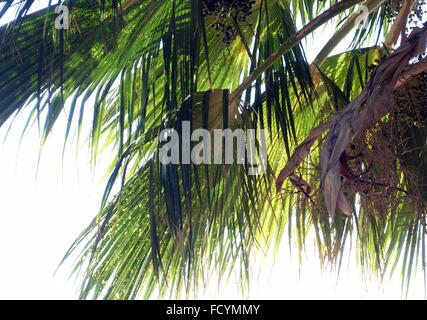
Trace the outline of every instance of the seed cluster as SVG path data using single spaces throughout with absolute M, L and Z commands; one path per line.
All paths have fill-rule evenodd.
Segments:
M 396 103 L 396 107 L 393 115 L 408 127 L 423 127 L 427 126 L 427 108 L 424 107 L 427 105 L 427 72 L 423 72 L 418 76 L 417 80 L 411 81 L 411 83 L 405 87 L 406 91 L 400 92 L 403 90 L 396 91 L 394 98 Z
M 384 13 L 387 20 L 390 24 L 393 21 L 398 14 L 402 6 L 402 1 L 396 0 L 398 1 L 392 0 L 391 0 L 384 3 Z
M 341 189 L 346 199 L 354 199 L 357 195 L 366 213 L 382 215 L 391 212 L 395 213 L 398 207 L 400 214 L 410 214 L 414 208 L 422 208 L 423 215 L 427 214 L 425 197 L 420 193 L 427 187 L 427 178 L 420 174 L 423 162 L 418 162 L 407 161 L 408 157 L 422 161 L 421 156 L 424 148 L 423 141 L 408 139 L 414 130 L 427 126 L 427 73 L 426 71 L 394 92 L 395 109 L 388 116 L 383 118 L 372 128 L 356 136 L 346 149 L 340 158 L 340 168 L 342 185 Z M 315 187 L 310 195 L 302 194 L 297 199 L 299 207 L 308 206 L 309 210 L 325 217 L 329 216 L 324 205 L 324 196 L 323 189 Z M 303 161 L 295 172 L 303 172 L 305 181 L 309 185 L 316 186 L 321 177 L 321 168 L 317 157 L 311 157 L 308 162 Z M 301 188 L 295 184 L 284 187 L 283 193 L 293 195 L 297 192 L 301 192 Z M 407 188 L 409 182 L 411 187 Z
M 238 34 L 233 20 L 238 23 L 245 23 L 252 12 L 253 6 L 256 2 L 255 0 L 202 0 L 202 12 L 205 17 L 213 17 L 215 20 L 213 27 L 217 33 L 217 37 L 222 36 L 223 43 L 225 43 L 228 47 Z
M 424 21 L 423 16 L 423 15 L 427 13 L 427 11 L 423 10 L 424 7 L 425 9 L 426 1 L 424 0 L 420 0 L 413 9 L 408 16 L 408 26 L 406 31 L 409 33 L 410 32 L 418 25 L 422 23 Z
M 427 181 L 424 177 L 420 179 L 419 169 L 411 164 L 404 161 L 408 153 L 422 154 L 423 146 L 415 148 L 408 143 L 408 128 L 424 128 L 427 124 L 427 111 L 425 107 L 427 100 L 427 73 L 425 72 L 409 82 L 404 86 L 394 92 L 395 109 L 388 119 L 383 119 L 373 128 L 355 138 L 345 151 L 346 164 L 352 177 L 348 179 L 343 179 L 343 193 L 353 198 L 355 194 L 359 194 L 362 204 L 376 212 L 382 212 L 384 207 L 396 207 L 404 203 L 413 203 L 417 198 L 416 192 L 401 192 L 402 182 L 399 171 L 404 173 L 405 177 L 409 181 L 417 181 L 419 188 L 423 187 Z
M 408 16 L 408 23 L 405 31 L 409 34 L 417 25 L 422 24 L 423 20 L 423 15 L 427 13 L 424 9 L 426 4 L 426 0 L 419 0 L 411 11 Z M 388 0 L 384 5 L 384 12 L 386 19 L 391 24 L 398 14 L 403 5 L 403 1 L 399 0 Z

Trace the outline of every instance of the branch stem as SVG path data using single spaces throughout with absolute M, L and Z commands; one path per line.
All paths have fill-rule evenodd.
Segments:
M 319 67 L 321 66 L 329 55 L 334 49 L 347 35 L 356 25 L 357 19 L 362 13 L 362 11 L 357 11 L 351 15 L 346 21 L 335 33 L 332 37 L 322 49 L 313 61 L 311 65 L 316 65 Z M 384 2 L 386 0 L 368 0 L 363 3 L 363 6 L 367 7 L 369 12 L 371 12 Z
M 295 34 L 282 43 L 278 49 L 267 58 L 241 83 L 239 87 L 230 94 L 230 101 L 236 100 L 246 89 L 250 87 L 251 83 L 257 79 L 272 66 L 282 56 L 288 52 L 299 43 L 302 39 L 335 16 L 358 3 L 362 2 L 362 0 L 344 0 L 337 3 L 320 15 L 311 21 Z

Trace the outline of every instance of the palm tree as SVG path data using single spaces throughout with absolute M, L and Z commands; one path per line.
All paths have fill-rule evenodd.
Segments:
M 69 29 L 55 28 L 57 4 L 49 1 L 44 9 L 29 14 L 35 0 L 17 1 L 2 2 L 0 18 L 12 10 L 16 12 L 13 21 L 1 27 L 0 126 L 26 109 L 31 108 L 28 125 L 39 125 L 42 146 L 61 113 L 65 112 L 68 120 L 64 140 L 64 151 L 70 134 L 74 131 L 80 136 L 83 120 L 90 116 L 92 124 L 88 138 L 93 166 L 102 150 L 114 150 L 115 154 L 99 212 L 71 246 L 64 258 L 75 257 L 75 274 L 81 274 L 80 298 L 149 298 L 157 289 L 161 296 L 194 294 L 215 270 L 225 277 L 237 269 L 243 280 L 248 280 L 251 251 L 277 247 L 287 231 L 301 252 L 308 234 L 314 234 L 323 265 L 340 265 L 343 249 L 350 242 L 355 242 L 355 252 L 364 270 L 383 276 L 401 266 L 403 285 L 408 289 L 413 272 L 426 264 L 426 237 L 427 171 L 426 57 L 427 25 L 422 26 L 424 2 L 413 0 L 329 0 L 191 0 L 63 1 L 69 12 Z M 193 128 L 219 129 L 223 128 L 266 129 L 268 165 L 264 175 L 249 175 L 250 164 L 163 164 L 159 159 L 160 133 L 163 128 L 179 128 L 182 120 L 189 120 Z M 316 42 L 316 47 L 323 47 L 311 65 L 307 62 L 301 41 L 324 24 L 337 29 L 326 44 Z M 346 52 L 331 57 L 331 51 L 354 31 L 354 40 Z M 373 39 L 376 45 L 366 47 L 367 41 Z M 111 195 L 116 183 L 120 191 Z

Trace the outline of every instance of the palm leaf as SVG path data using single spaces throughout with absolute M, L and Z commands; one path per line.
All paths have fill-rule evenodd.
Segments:
M 76 257 L 75 273 L 82 271 L 81 298 L 147 298 L 154 294 L 180 296 L 194 294 L 215 271 L 227 278 L 235 267 L 243 279 L 249 279 L 249 259 L 253 250 L 267 250 L 272 243 L 277 247 L 287 227 L 290 241 L 296 233 L 297 247 L 301 251 L 310 232 L 314 232 L 322 261 L 335 261 L 349 240 L 351 231 L 357 229 L 360 261 L 381 273 L 404 252 L 404 282 L 408 283 L 422 236 L 413 234 L 414 230 L 421 232 L 423 224 L 406 218 L 412 229 L 396 231 L 398 219 L 384 219 L 372 213 L 364 202 L 354 220 L 340 216 L 333 223 L 318 208 L 301 192 L 274 197 L 274 173 L 284 166 L 300 140 L 316 125 L 359 95 L 368 79 L 366 69 L 379 55 L 377 48 L 361 48 L 365 36 L 389 28 L 382 10 L 369 15 L 369 29 L 357 35 L 351 51 L 323 61 L 342 34 L 331 39 L 319 64 L 320 82 L 312 77 L 300 40 L 325 23 L 335 25 L 334 17 L 342 18 L 346 9 L 353 11 L 359 0 L 331 1 L 329 7 L 322 1 L 300 0 L 256 0 L 246 22 L 239 21 L 235 15 L 229 23 L 235 27 L 236 37 L 230 43 L 224 42 L 215 29 L 217 17 L 203 14 L 202 3 L 196 0 L 126 1 L 66 1 L 71 13 L 71 29 L 55 30 L 53 7 L 27 15 L 33 1 L 25 1 L 12 24 L 0 28 L 0 126 L 26 107 L 34 108 L 28 123 L 41 122 L 43 143 L 63 111 L 68 114 L 64 146 L 74 129 L 80 138 L 85 117 L 91 117 L 89 140 L 93 167 L 103 150 L 115 150 L 99 213 L 70 248 L 64 258 Z M 163 128 L 174 128 L 181 133 L 183 120 L 189 120 L 193 128 L 244 128 L 267 129 L 267 170 L 264 176 L 248 175 L 249 165 L 163 165 L 159 159 L 159 150 L 162 146 L 159 136 Z M 298 174 L 318 191 L 319 183 L 303 169 Z M 320 156 L 318 150 L 310 154 L 315 166 Z M 11 8 L 8 0 L 0 11 L 0 17 Z M 305 26 L 298 31 L 295 17 L 299 17 Z M 416 147 L 420 147 L 422 135 L 417 131 Z M 120 183 L 119 193 L 111 195 L 116 183 Z M 284 187 L 293 188 L 292 182 L 285 182 Z M 376 6 L 379 1 L 370 1 L 369 5 Z M 347 25 L 355 24 L 353 15 Z

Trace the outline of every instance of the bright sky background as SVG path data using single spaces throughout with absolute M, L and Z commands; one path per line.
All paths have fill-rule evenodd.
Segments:
M 21 132 L 28 114 L 24 112 L 13 125 L 4 143 L 3 141 L 10 122 L 0 128 L 0 293 L 0 299 L 75 299 L 77 286 L 67 279 L 70 270 L 65 265 L 54 278 L 53 274 L 59 262 L 72 242 L 97 213 L 106 181 L 101 179 L 110 160 L 105 156 L 92 173 L 89 168 L 89 155 L 86 145 L 80 146 L 77 156 L 75 142 L 69 145 L 62 164 L 62 149 L 66 122 L 64 114 L 60 119 L 42 151 L 37 172 L 40 143 L 37 126 L 33 126 L 24 137 L 20 146 Z M 320 271 L 318 261 L 313 246 L 308 246 L 302 269 L 299 270 L 297 256 L 290 257 L 286 240 L 275 263 L 270 258 L 262 265 L 261 272 L 256 272 L 260 265 L 256 263 L 249 298 L 262 299 L 399 299 L 401 295 L 399 274 L 390 282 L 379 288 L 378 282 L 373 279 L 363 281 L 354 256 L 347 256 L 339 282 L 333 274 Z M 202 298 L 234 299 L 241 298 L 235 283 L 232 279 L 230 284 L 218 291 L 211 288 Z M 321 30 L 313 37 L 309 37 L 307 54 L 310 61 L 320 48 L 319 39 L 325 39 L 324 35 L 330 36 L 332 30 Z M 417 285 L 410 291 L 409 298 L 424 298 L 422 275 L 419 271 L 419 277 L 416 281 Z M 336 53 L 344 51 L 347 47 L 343 45 L 336 49 Z M 317 40 L 316 46 L 311 42 L 313 38 Z M 48 1 L 39 1 L 41 6 Z

